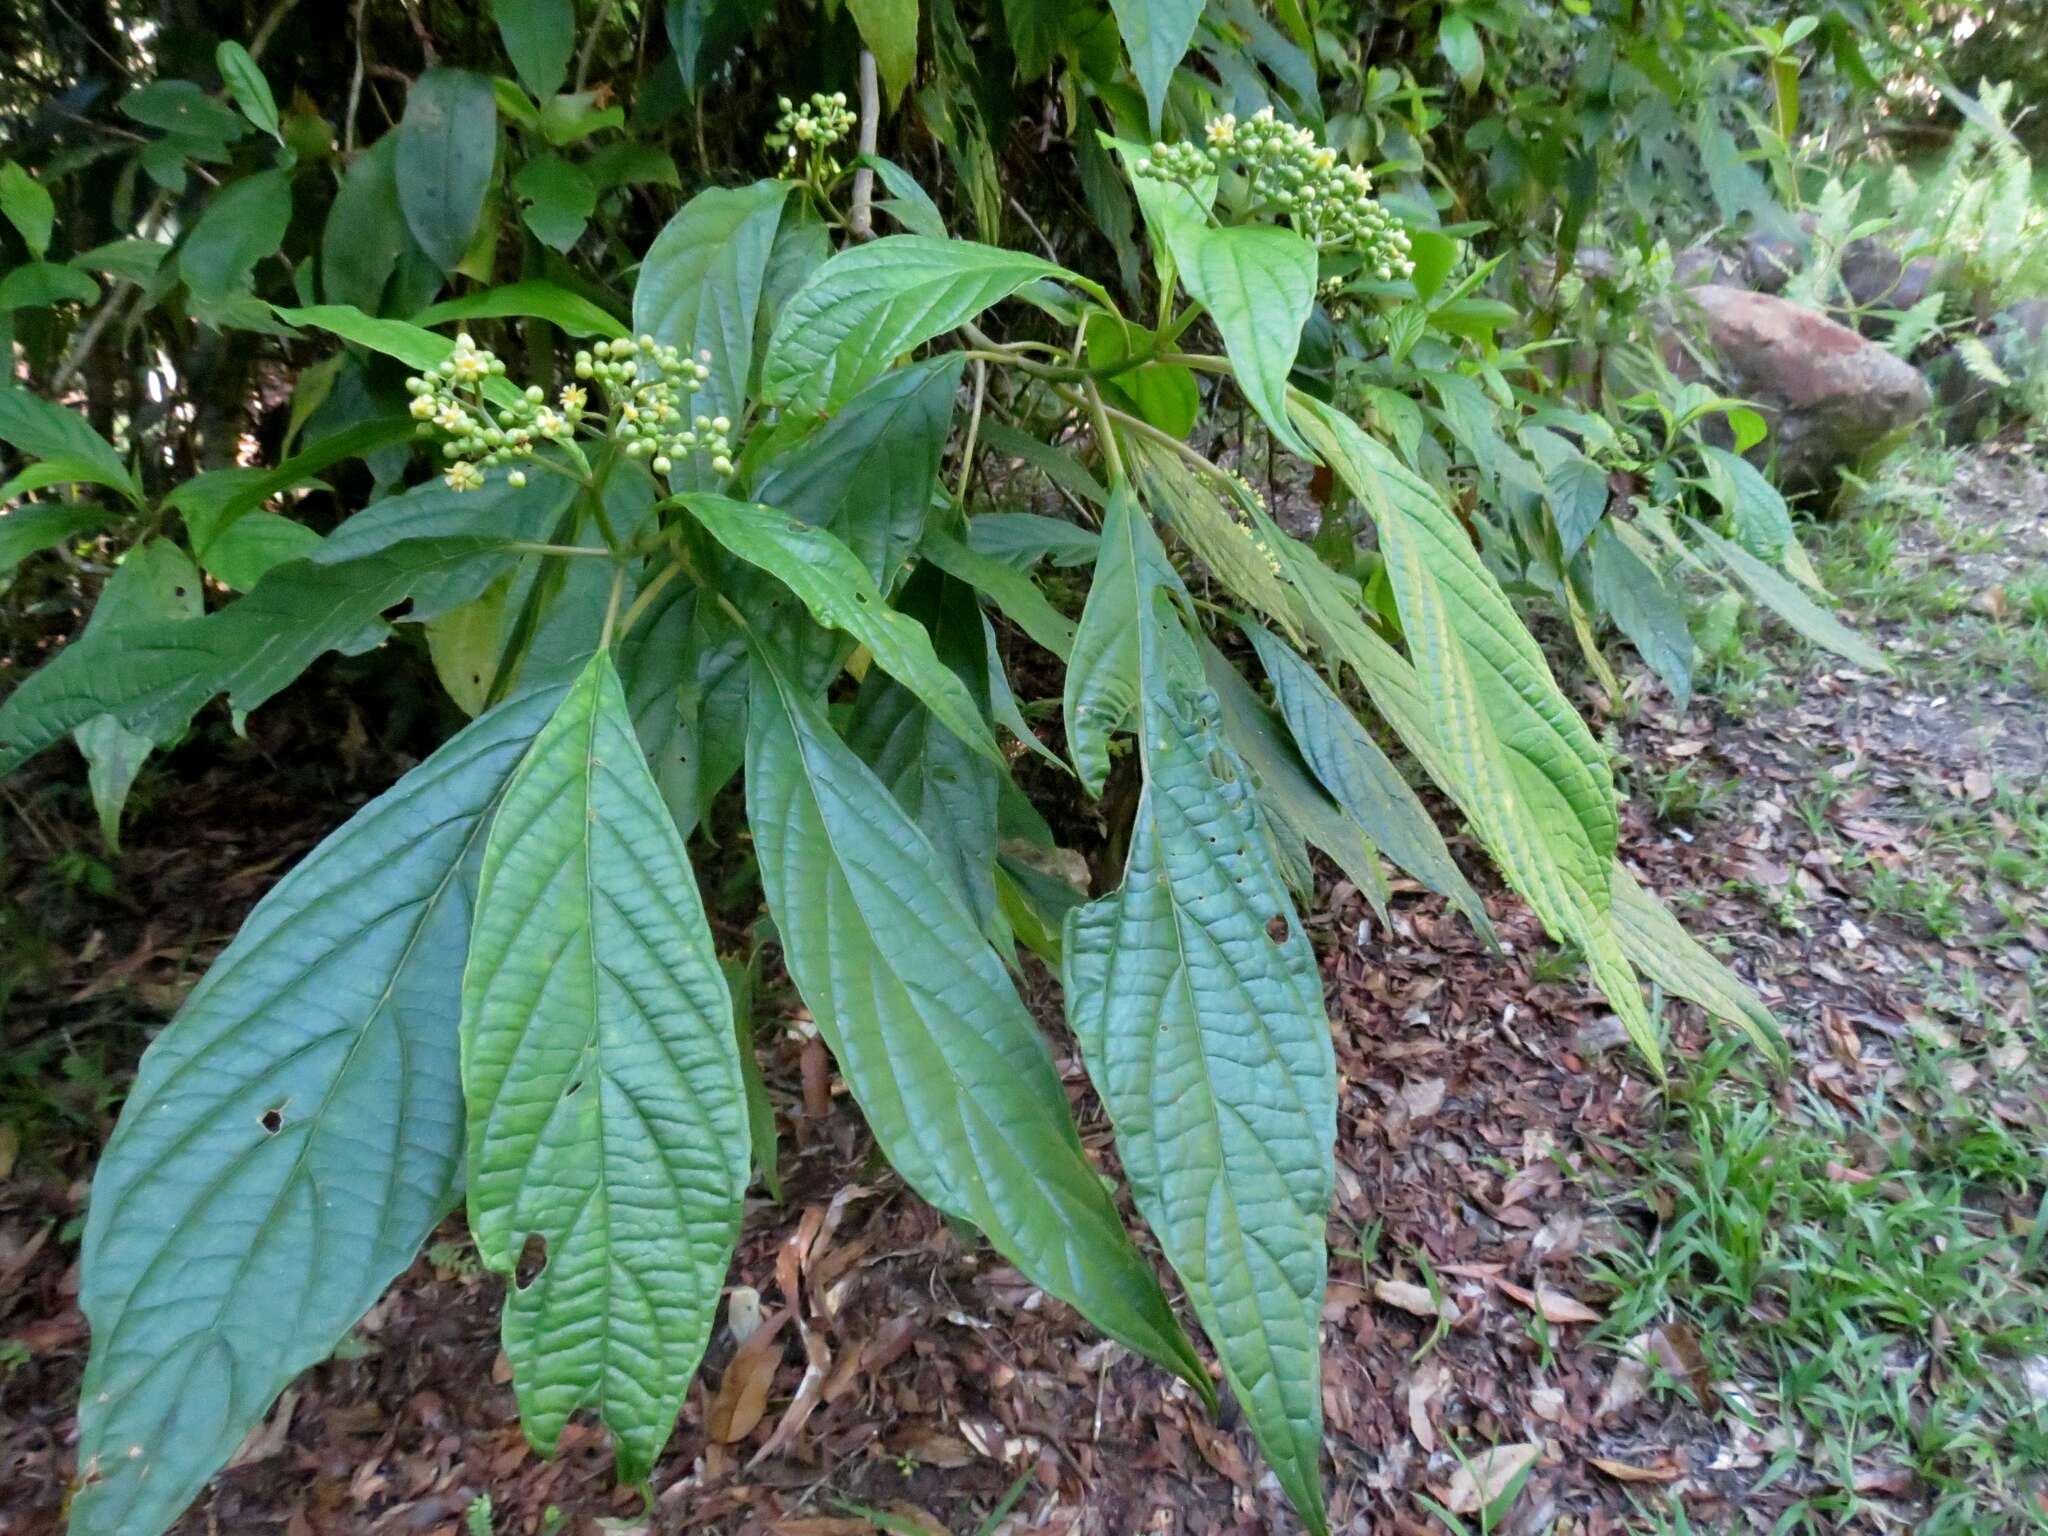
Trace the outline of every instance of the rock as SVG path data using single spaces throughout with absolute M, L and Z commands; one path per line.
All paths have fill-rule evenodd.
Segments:
M 1711 283 L 1689 291 L 1705 317 L 1708 339 L 1721 364 L 1729 392 L 1754 400 L 1772 422 L 1771 446 L 1784 481 L 1810 483 L 1847 464 L 1894 431 L 1924 416 L 1931 402 L 1927 384 L 1916 369 L 1850 329 L 1815 312 L 1770 295 Z
M 1841 285 L 1855 305 L 1898 308 L 1897 295 L 1904 273 L 1904 264 L 1895 252 L 1874 238 L 1866 237 L 1849 241 L 1843 248 L 1837 269 Z
M 1741 262 L 1707 245 L 1693 245 L 1679 252 L 1673 259 L 1673 281 L 1680 286 L 1691 286 L 1702 283 L 1729 285 L 1740 283 L 1742 273 Z
M 1892 291 L 1886 307 L 1903 311 L 1911 308 L 1922 300 L 1929 291 L 1938 270 L 1938 264 L 1932 256 L 1922 256 L 1905 263 L 1899 281 Z
M 2000 389 L 1977 375 L 1951 347 L 1927 364 L 1942 411 L 1944 435 L 1951 441 L 1971 441 L 2000 425 Z M 2048 365 L 2048 299 L 2029 299 L 2014 304 L 1994 315 L 1982 340 L 1996 365 L 2018 386 Z
M 1772 294 L 1780 293 L 1806 261 L 1809 246 L 1804 240 L 1773 232 L 1759 232 L 1750 236 L 1743 244 L 1741 276 L 1744 285 L 1758 292 Z

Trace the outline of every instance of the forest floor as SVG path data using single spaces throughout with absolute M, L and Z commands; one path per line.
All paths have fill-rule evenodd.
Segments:
M 1773 629 L 1748 632 L 1683 713 L 1641 675 L 1604 708 L 1626 793 L 1625 858 L 1761 990 L 1786 1024 L 1789 1073 L 1669 1005 L 1670 1087 L 1649 1082 L 1575 962 L 1545 943 L 1519 904 L 1488 888 L 1508 953 L 1497 957 L 1425 893 L 1401 890 L 1388 932 L 1342 883 L 1311 913 L 1343 1075 L 1325 1377 L 1332 1526 L 1337 1532 L 1923 1531 L 1980 1535 L 2048 1529 L 2048 908 L 2048 475 L 2020 449 L 1913 456 L 1809 541 L 1832 588 L 1897 661 L 1895 676 L 1863 676 Z M 1187 1536 L 1296 1530 L 1242 1426 L 1210 1424 L 1184 1389 L 1114 1346 L 910 1197 L 881 1164 L 788 997 L 767 993 L 758 1026 L 781 1133 L 782 1200 L 751 1202 L 728 1312 L 770 1320 L 743 1351 L 722 1325 L 644 1506 L 614 1485 L 602 1434 L 573 1427 L 553 1462 L 525 1447 L 495 1334 L 498 1294 L 455 1219 L 330 1360 L 292 1389 L 178 1530 L 189 1533 L 701 1532 L 855 1536 L 872 1531 Z M 292 712 L 353 708 L 346 675 L 257 717 L 252 743 L 189 749 L 153 778 L 120 859 L 105 858 L 69 764 L 15 797 L 0 945 L 8 997 L 0 1051 L 0 1534 L 39 1536 L 59 1530 L 86 1327 L 75 1306 L 77 1241 L 91 1170 L 144 1034 L 169 1013 L 260 892 L 358 801 L 407 765 L 391 717 L 314 756 Z M 1061 1052 L 1091 1149 L 1109 1135 L 1066 1046 Z

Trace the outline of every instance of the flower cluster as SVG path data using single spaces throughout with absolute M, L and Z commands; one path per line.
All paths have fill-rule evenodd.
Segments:
M 1409 238 L 1386 209 L 1371 196 L 1372 180 L 1363 168 L 1340 161 L 1334 148 L 1319 143 L 1311 130 L 1280 121 L 1268 106 L 1244 121 L 1227 113 L 1206 124 L 1206 145 L 1157 143 L 1135 166 L 1138 173 L 1188 185 L 1236 166 L 1245 182 L 1245 205 L 1254 212 L 1272 209 L 1290 218 L 1302 233 L 1324 248 L 1357 251 L 1367 273 L 1382 280 L 1410 275 Z
M 1270 517 L 1265 500 L 1242 475 L 1233 469 L 1225 468 L 1221 470 L 1234 494 L 1225 504 L 1230 514 L 1233 527 L 1243 534 L 1252 547 L 1255 554 L 1261 557 L 1275 576 L 1284 576 L 1283 565 L 1277 553 L 1265 538 L 1259 520 L 1253 516 L 1253 511 Z
M 765 136 L 764 143 L 769 149 L 783 151 L 792 166 L 806 150 L 814 157 L 822 157 L 851 132 L 857 121 L 843 92 L 827 93 L 812 93 L 808 102 L 794 104 L 788 96 L 777 99 L 781 113 L 772 132 Z
M 443 435 L 443 455 L 450 461 L 445 480 L 452 490 L 477 490 L 484 482 L 484 470 L 510 460 L 530 457 L 540 442 L 565 442 L 572 437 L 582 414 L 582 405 L 549 407 L 539 386 L 532 386 L 495 408 L 485 396 L 485 384 L 504 375 L 504 362 L 463 332 L 448 358 L 429 372 L 408 379 L 405 386 L 412 399 L 409 408 L 421 436 Z M 524 470 L 514 470 L 508 479 L 515 488 L 525 485 Z
M 722 476 L 733 473 L 729 418 L 685 413 L 688 397 L 698 392 L 709 375 L 710 352 L 702 351 L 695 360 L 684 358 L 677 347 L 658 344 L 651 335 L 600 342 L 575 356 L 575 377 L 601 387 L 614 406 L 609 434 L 629 457 L 648 458 L 655 474 L 667 475 L 675 460 L 698 452 L 709 456 L 711 469 Z M 580 401 L 584 390 L 572 387 Z
M 539 385 L 492 401 L 486 388 L 505 374 L 504 361 L 463 333 L 446 361 L 406 382 L 420 436 L 442 436 L 448 486 L 460 492 L 482 488 L 486 469 L 532 456 L 541 443 L 571 445 L 579 429 L 610 437 L 628 457 L 648 459 L 654 473 L 668 475 L 678 457 L 705 454 L 714 473 L 732 474 L 731 422 L 725 416 L 687 415 L 685 405 L 709 375 L 709 352 L 692 360 L 648 335 L 598 343 L 575 354 L 576 382 L 562 388 L 551 405 Z M 526 485 L 525 470 L 514 467 L 507 481 L 515 489 Z M 610 408 L 592 406 L 591 385 L 601 388 Z

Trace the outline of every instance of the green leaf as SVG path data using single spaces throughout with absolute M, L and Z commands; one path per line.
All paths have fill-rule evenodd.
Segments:
M 394 270 L 412 243 L 399 197 L 395 166 L 401 137 L 394 131 L 383 136 L 352 160 L 343 172 L 321 238 L 321 293 L 331 304 L 352 306 L 372 316 L 381 310 L 384 291 Z
M 1628 958 L 1669 993 L 1688 999 L 1712 1015 L 1743 1030 L 1756 1045 L 1782 1064 L 1786 1053 L 1778 1020 L 1753 991 L 1687 933 L 1674 916 L 1617 861 L 1613 869 L 1610 908 L 1615 932 Z
M 1484 48 L 1476 27 L 1469 15 L 1460 10 L 1445 10 L 1439 24 L 1438 48 L 1467 93 L 1475 91 L 1484 76 Z
M 477 597 L 442 614 L 422 627 L 434 671 L 451 700 L 468 716 L 474 718 L 487 706 L 502 650 L 512 589 L 509 576 L 501 576 Z
M 876 664 L 911 690 L 946 728 L 998 767 L 1007 766 L 976 703 L 959 678 L 938 659 L 925 627 L 889 606 L 853 551 L 829 533 L 770 509 L 704 493 L 685 496 L 683 505 L 734 556 L 769 573 L 796 594 L 819 625 L 843 631 L 867 647 Z
M 749 1180 L 749 1134 L 729 996 L 686 852 L 646 766 L 609 652 L 600 652 L 581 673 L 510 779 L 486 842 L 462 995 L 461 1044 L 470 1228 L 487 1269 L 512 1277 L 531 1238 L 546 1245 L 540 1273 L 506 1291 L 502 1331 L 528 1439 L 550 1455 L 572 1413 L 592 1406 L 614 1435 L 621 1478 L 643 1484 L 669 1434 L 709 1336 Z
M 176 545 L 163 538 L 151 538 L 130 550 L 100 593 L 88 622 L 88 631 L 117 631 L 137 625 L 193 619 L 203 613 L 203 590 L 198 571 Z M 89 766 L 88 782 L 107 847 L 118 850 L 120 815 L 131 786 L 151 749 L 175 741 L 176 731 L 160 739 L 130 731 L 109 715 L 80 725 L 73 737 Z
M 123 96 L 119 109 L 131 119 L 162 130 L 176 138 L 220 146 L 240 140 L 246 134 L 243 121 L 232 108 L 215 100 L 194 81 L 183 79 L 157 79 Z
M 437 367 L 454 351 L 454 338 L 429 331 L 409 322 L 368 316 L 352 306 L 329 304 L 290 308 L 272 305 L 273 313 L 290 324 L 320 328 L 350 342 L 398 359 L 413 371 L 425 373 Z M 483 386 L 485 395 L 500 406 L 512 403 L 520 393 L 508 379 L 498 377 L 487 380 Z
M 1022 460 L 1076 499 L 1098 507 L 1106 507 L 1109 493 L 1075 455 L 1046 444 L 1000 421 L 985 419 L 982 425 L 982 440 L 989 450 Z M 1021 528 L 1055 522 L 1035 514 L 988 514 L 975 519 L 974 526 Z M 1094 535 L 1080 528 L 1063 524 L 1072 539 L 1085 540 L 1092 552 Z M 1076 563 L 1075 559 L 1055 559 L 1056 564 Z
M 1156 134 L 1161 131 L 1162 113 L 1174 72 L 1190 47 L 1203 10 L 1202 0 L 1112 0 L 1112 6 L 1131 64 L 1144 95 L 1150 132 Z
M 878 779 L 833 733 L 820 708 L 756 651 L 747 756 L 747 805 L 768 904 L 784 946 L 785 965 L 892 1167 L 918 1194 L 945 1213 L 972 1224 L 1034 1283 L 1073 1306 L 1105 1334 L 1177 1372 L 1207 1401 L 1213 1390 L 1078 1141 L 1051 1053 L 974 918 L 951 888 L 930 878 L 939 856 Z
M 1191 370 L 1183 366 L 1146 362 L 1126 372 L 1105 376 L 1100 383 L 1105 393 L 1150 424 L 1176 438 L 1186 438 L 1192 430 L 1201 406 L 1199 387 Z M 1088 316 L 1084 326 L 1087 361 L 1092 368 L 1112 368 L 1135 353 L 1142 355 L 1157 350 L 1155 334 L 1098 310 Z
M 1696 521 L 1688 520 L 1688 525 L 1698 541 L 1726 567 L 1755 598 L 1812 643 L 1874 674 L 1892 671 L 1881 651 L 1811 600 L 1795 585 L 1739 544 L 1725 539 Z
M 278 109 L 273 92 L 261 68 L 243 45 L 233 40 L 223 40 L 216 49 L 216 65 L 234 102 L 251 124 L 260 131 L 283 143 Z
M 1253 611 L 1296 633 L 1293 594 L 1278 568 L 1272 541 L 1278 537 L 1250 497 L 1226 504 L 1205 477 L 1195 473 L 1179 455 L 1154 442 L 1133 438 L 1125 441 L 1125 454 L 1147 507 L 1181 539 L 1226 590 Z
M 1228 1381 L 1288 1496 L 1313 1532 L 1325 1530 L 1319 1463 L 1322 1444 L 1320 1325 L 1327 1270 L 1324 1234 L 1333 1187 L 1337 1074 L 1316 959 L 1262 845 L 1244 774 L 1219 734 L 1219 709 L 1174 599 L 1180 583 L 1128 497 L 1113 500 L 1096 577 L 1129 583 L 1119 606 L 1134 633 L 1128 650 L 1143 782 L 1121 889 L 1066 918 L 1063 975 L 1069 1021 L 1112 1123 L 1135 1203 L 1160 1241 L 1220 1357 Z
M 112 447 L 93 430 L 81 416 L 14 385 L 0 385 L 0 440 L 27 457 L 57 462 L 64 467 L 66 480 L 100 485 L 115 490 L 139 507 L 143 501 L 141 490 Z
M 547 99 L 540 109 L 539 120 L 543 135 L 551 145 L 561 147 L 578 142 L 603 130 L 622 127 L 625 121 L 624 109 L 617 105 L 600 105 L 600 94 L 594 90 L 558 94 Z
M 1412 787 L 1347 706 L 1304 658 L 1260 625 L 1242 625 L 1273 687 L 1275 702 L 1302 757 L 1321 785 L 1398 867 L 1451 902 L 1490 944 L 1493 932 L 1483 901 L 1461 873 L 1432 817 Z
M 395 175 L 400 204 L 413 237 L 444 273 L 452 272 L 462 260 L 478 225 L 497 154 L 497 103 L 488 77 L 459 69 L 433 68 L 421 75 L 411 89 L 396 135 Z
M 844 404 L 907 351 L 962 324 L 1034 280 L 1074 277 L 1042 258 L 969 242 L 900 234 L 842 251 L 827 261 L 794 296 L 775 326 L 762 372 L 763 397 L 801 412 L 826 413 Z
M 1794 538 L 1790 514 L 1782 495 L 1755 466 L 1737 454 L 1711 445 L 1700 445 L 1707 466 L 1709 487 L 1731 517 L 1738 542 L 1751 554 L 1764 561 L 1778 561 Z
M 1040 645 L 1064 662 L 1070 656 L 1077 634 L 1077 626 L 1050 603 L 1029 576 L 956 540 L 951 534 L 935 528 L 926 534 L 921 547 L 924 556 L 940 569 L 988 597 L 1002 613 Z
M 911 173 L 887 158 L 879 155 L 861 156 L 860 163 L 873 169 L 892 196 L 876 203 L 876 207 L 891 214 L 907 232 L 939 239 L 948 238 L 943 217 L 936 205 Z
M 1615 525 L 1601 528 L 1591 545 L 1591 575 L 1595 601 L 1634 646 L 1646 664 L 1666 683 L 1679 710 L 1687 708 L 1691 695 L 1694 644 L 1682 606 L 1665 585 L 1659 574 L 1633 551 Z
M 597 204 L 597 188 L 580 168 L 560 156 L 551 153 L 537 156 L 524 163 L 512 181 L 512 190 L 523 202 L 522 219 L 543 244 L 566 254 L 580 238 Z
M 19 309 L 44 308 L 60 303 L 92 304 L 100 297 L 100 286 L 86 273 L 68 264 L 33 262 L 9 271 L 0 281 L 0 314 Z
M 291 172 L 281 169 L 258 173 L 231 183 L 212 200 L 179 253 L 179 275 L 199 300 L 216 303 L 247 287 L 256 263 L 279 252 L 292 215 Z
M 104 526 L 116 515 L 111 509 L 99 505 L 62 502 L 18 503 L 0 512 L 0 577 L 9 576 L 22 560 Z
M 706 592 L 677 584 L 666 601 L 660 600 L 619 644 L 620 666 L 636 728 L 661 793 L 679 829 L 686 839 L 705 817 L 714 798 L 738 770 L 744 758 L 748 688 L 745 637 Z
M 208 699 L 225 692 L 240 716 L 271 698 L 327 650 L 357 653 L 379 642 L 387 630 L 380 616 L 434 577 L 446 577 L 442 598 L 448 607 L 474 596 L 510 561 L 502 538 L 421 538 L 351 561 L 327 565 L 298 560 L 275 569 L 244 598 L 202 618 L 184 623 L 138 626 L 105 636 L 84 634 L 18 686 L 0 707 L 0 773 L 7 772 L 98 714 L 112 714 L 129 730 L 159 738 L 185 725 Z
M 47 253 L 54 224 L 54 203 L 47 189 L 23 167 L 11 160 L 0 165 L 0 210 L 21 236 L 33 258 L 40 261 Z
M 534 97 L 545 100 L 557 92 L 564 82 L 576 41 L 575 0 L 493 0 L 492 8 L 504 47 L 522 84 Z
M 455 321 L 486 318 L 531 317 L 545 320 L 569 335 L 617 338 L 629 334 L 624 323 L 584 296 L 545 279 L 530 279 L 480 291 L 437 304 L 413 317 L 413 324 L 427 328 Z
M 1116 487 L 1105 522 L 1125 535 L 1114 541 L 1105 538 L 1098 550 L 1093 578 L 1068 661 L 1064 687 L 1063 711 L 1069 751 L 1078 779 L 1091 795 L 1100 795 L 1109 773 L 1111 738 L 1130 721 L 1137 707 L 1138 670 L 1137 666 L 1138 616 L 1132 605 L 1137 592 L 1166 578 L 1162 574 L 1142 582 L 1133 565 L 1147 545 L 1136 538 L 1141 515 L 1127 486 Z
M 153 277 L 173 247 L 164 242 L 139 238 L 120 238 L 93 248 L 71 258 L 70 265 L 85 270 L 96 271 L 117 279 L 141 284 Z
M 1459 523 L 1433 490 L 1339 412 L 1297 394 L 1298 418 L 1378 524 L 1384 540 L 1390 527 L 1412 569 L 1426 573 L 1445 606 L 1449 631 L 1456 636 L 1481 710 L 1513 776 L 1511 798 L 1558 848 L 1558 858 L 1597 910 L 1605 902 L 1606 868 L 1613 856 L 1617 834 L 1614 788 L 1606 758 L 1584 722 L 1558 689 L 1540 648 L 1521 622 Z M 1404 627 L 1410 599 L 1401 599 Z
M 633 330 L 699 358 L 708 350 L 710 374 L 696 398 L 696 411 L 739 421 L 746 403 L 753 362 L 755 330 L 768 264 L 791 183 L 768 179 L 738 189 L 711 188 L 697 194 L 662 228 L 642 263 L 633 301 Z
M 1611 496 L 1607 471 L 1556 433 L 1540 427 L 1524 427 L 1519 435 L 1543 472 L 1545 489 L 1558 535 L 1561 559 L 1569 563 L 1605 517 Z
M 309 483 L 335 463 L 373 453 L 386 446 L 412 440 L 414 423 L 403 415 L 364 420 L 320 439 L 315 445 L 269 470 L 238 468 L 200 473 L 178 486 L 163 498 L 163 507 L 179 512 L 186 525 L 193 553 L 209 571 L 230 585 L 245 590 L 256 578 L 244 567 L 241 580 L 233 579 L 214 568 L 216 560 L 235 558 L 221 555 L 217 545 L 250 515 L 276 495 Z M 306 553 L 319 544 L 318 536 L 301 526 L 299 534 L 266 533 L 252 536 L 259 542 L 248 547 L 278 547 L 295 539 Z
M 79 1466 L 90 1471 L 71 1504 L 72 1536 L 152 1536 L 168 1527 L 297 1373 L 323 1359 L 413 1257 L 454 1200 L 460 1177 L 462 1111 L 456 1029 L 470 914 L 469 882 L 484 816 L 559 693 L 513 702 L 472 725 L 322 843 L 270 891 L 147 1053 L 95 1177 L 83 1243 L 82 1301 L 93 1339 L 80 1401 Z
M 1281 443 L 1304 458 L 1316 457 L 1288 418 L 1287 380 L 1316 297 L 1317 260 L 1314 248 L 1293 231 L 1272 226 L 1227 226 L 1173 222 L 1167 228 L 1185 286 L 1208 310 L 1222 337 L 1240 389 Z
M 915 74 L 917 51 L 919 11 L 918 0 L 846 0 L 866 48 L 874 54 L 882 86 L 892 107 L 900 98 Z
M 1099 553 L 1099 534 L 1073 523 L 1040 514 L 1020 513 L 984 513 L 968 519 L 967 543 L 971 549 L 1014 568 L 1027 570 L 1041 560 L 1048 560 L 1054 568 L 1067 569 L 1093 564 Z M 1107 505 L 1107 491 L 1101 491 L 1103 505 Z
M 773 458 L 755 481 L 755 500 L 832 533 L 853 549 L 878 587 L 892 588 L 904 563 L 922 536 L 950 430 L 963 364 L 959 356 L 942 356 L 895 370 L 878 379 L 803 442 Z

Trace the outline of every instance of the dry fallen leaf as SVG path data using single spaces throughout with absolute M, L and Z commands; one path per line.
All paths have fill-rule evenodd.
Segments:
M 1514 1480 L 1535 1463 L 1540 1455 L 1540 1447 L 1532 1442 L 1495 1447 L 1470 1458 L 1459 1467 L 1443 1490 L 1442 1501 L 1453 1514 L 1473 1514 L 1496 1503 Z
M 1406 1083 L 1400 1091 L 1402 1102 L 1412 1120 L 1422 1120 L 1434 1115 L 1441 1106 L 1445 1096 L 1445 1082 L 1440 1076 Z
M 1373 1282 L 1373 1293 L 1380 1302 L 1420 1317 L 1439 1317 L 1447 1321 L 1456 1321 L 1460 1314 L 1455 1304 L 1446 1296 L 1440 1303 L 1432 1299 L 1429 1288 L 1408 1282 L 1380 1279 Z
M 1556 1388 L 1541 1388 L 1530 1392 L 1529 1403 L 1531 1411 L 1546 1422 L 1556 1423 L 1562 1419 L 1566 1406 L 1566 1395 Z
M 291 1389 L 283 1393 L 268 1418 L 250 1431 L 227 1463 L 228 1470 L 233 1470 L 268 1459 L 282 1451 L 287 1443 L 292 1417 L 301 1395 L 297 1389 Z
M 1499 1288 L 1517 1302 L 1536 1311 L 1548 1322 L 1559 1325 L 1597 1323 L 1603 1318 L 1601 1313 L 1563 1292 L 1540 1286 L 1533 1292 L 1505 1281 L 1498 1281 Z
M 1601 1457 L 1591 1457 L 1590 1464 L 1619 1481 L 1634 1483 L 1643 1482 L 1666 1482 L 1676 1479 L 1684 1469 L 1674 1461 L 1667 1459 L 1646 1467 Z
M 744 1439 L 761 1422 L 782 1356 L 779 1335 L 790 1314 L 787 1308 L 779 1309 L 764 1320 L 735 1353 L 707 1410 L 706 1429 L 712 1440 L 733 1444 Z
M 1432 1405 L 1449 1384 L 1451 1377 L 1448 1368 L 1439 1361 L 1431 1361 L 1414 1371 L 1410 1378 L 1407 1393 L 1407 1413 L 1412 1434 L 1425 1453 L 1433 1454 L 1437 1447 L 1431 1412 Z

